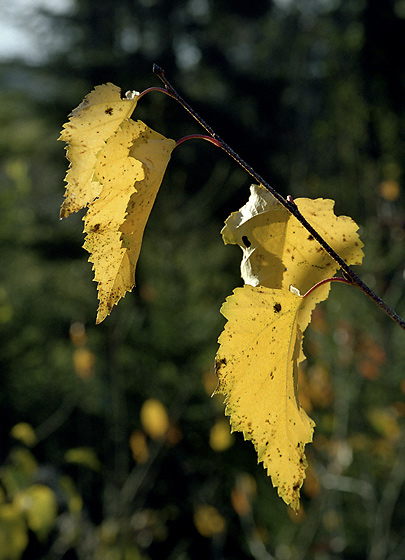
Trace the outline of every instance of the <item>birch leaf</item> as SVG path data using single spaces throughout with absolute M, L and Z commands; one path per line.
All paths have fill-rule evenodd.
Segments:
M 127 120 L 121 124 L 115 134 L 111 136 L 97 156 L 93 175 L 101 185 L 102 189 L 97 199 L 91 203 L 84 221 L 84 229 L 86 236 L 84 247 L 90 254 L 89 261 L 93 263 L 93 267 L 98 288 L 99 308 L 96 322 L 100 323 L 110 312 L 112 307 L 124 296 L 127 291 L 131 291 L 135 283 L 135 270 L 139 255 L 145 226 L 158 191 L 175 142 L 150 129 L 140 121 Z
M 288 210 L 283 207 L 266 188 L 260 185 L 252 185 L 250 197 L 246 205 L 237 212 L 230 214 L 221 233 L 225 243 L 238 244 L 243 252 L 241 271 L 244 282 L 254 286 L 258 285 L 289 290 L 291 285 L 304 294 L 317 283 L 334 275 L 339 266 Z M 294 201 L 301 213 L 335 251 L 345 260 L 348 265 L 361 264 L 363 255 L 362 249 L 363 245 L 358 236 L 358 226 L 351 218 L 344 216 L 337 217 L 333 212 L 334 200 L 298 198 Z M 329 290 L 328 284 L 326 290 L 326 297 Z
M 119 88 L 109 83 L 95 88 L 71 114 L 69 122 L 65 124 L 60 138 L 68 143 L 67 154 L 70 164 L 66 179 L 67 185 L 64 202 L 61 209 L 61 218 L 88 205 L 87 214 L 84 219 L 84 231 L 86 235 L 84 247 L 90 254 L 89 261 L 93 263 L 94 278 L 98 285 L 99 308 L 96 322 L 100 323 L 110 312 L 112 307 L 135 285 L 135 271 L 140 251 L 144 230 L 169 160 L 176 143 L 152 130 L 140 121 L 134 121 L 129 118 L 133 111 L 140 95 L 136 92 L 128 92 L 122 100 Z
M 304 298 L 289 291 L 246 285 L 242 288 L 237 288 L 222 306 L 221 312 L 228 321 L 219 339 L 220 346 L 216 358 L 216 371 L 219 381 L 216 393 L 225 395 L 226 413 L 230 418 L 232 431 L 242 431 L 245 438 L 252 441 L 258 454 L 258 461 L 262 461 L 278 492 L 285 502 L 295 509 L 299 508 L 299 492 L 305 477 L 306 460 L 304 452 L 305 444 L 312 440 L 314 422 L 310 419 L 300 405 L 297 394 L 297 377 L 298 365 L 303 356 L 300 344 L 301 334 L 309 322 L 308 315 L 300 316 Z
M 299 504 L 299 491 L 305 476 L 306 459 L 304 453 L 304 445 L 312 440 L 313 423 L 301 408 L 297 395 L 297 377 L 298 365 L 305 357 L 302 348 L 303 333 L 308 325 L 315 305 L 327 297 L 330 287 L 329 283 L 319 286 L 305 297 L 300 297 L 321 281 L 334 276 L 339 266 L 298 221 L 264 187 L 253 185 L 248 203 L 228 218 L 222 232 L 224 242 L 238 244 L 243 252 L 241 271 L 245 286 L 236 290 L 220 310 L 229 321 L 219 339 L 220 346 L 216 359 L 216 368 L 219 381 L 217 392 L 225 395 L 226 412 L 231 418 L 232 429 L 242 431 L 246 439 L 251 439 L 281 497 L 296 510 Z M 336 217 L 333 211 L 334 202 L 330 200 L 296 199 L 295 203 L 302 214 L 309 222 L 348 264 L 360 264 L 362 259 L 362 244 L 357 233 L 358 226 L 349 218 L 344 216 Z
M 69 116 L 69 121 L 64 125 L 59 139 L 68 143 L 66 157 L 71 162 L 65 179 L 67 185 L 65 193 L 65 200 L 62 206 L 60 214 L 62 218 L 83 208 L 98 196 L 102 188 L 99 182 L 94 180 L 93 176 L 97 155 L 109 137 L 115 133 L 122 122 L 131 115 L 136 106 L 139 95 L 135 92 L 128 92 L 123 100 L 120 94 L 120 88 L 108 82 L 108 84 L 97 86 Z

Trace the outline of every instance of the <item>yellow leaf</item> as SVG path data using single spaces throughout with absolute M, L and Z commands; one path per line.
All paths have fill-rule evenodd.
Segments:
M 305 476 L 306 461 L 304 453 L 304 445 L 311 441 L 314 423 L 307 416 L 298 400 L 297 381 L 298 366 L 305 357 L 302 350 L 302 338 L 316 304 L 327 297 L 330 287 L 329 282 L 319 286 L 304 297 L 300 297 L 323 280 L 333 277 L 339 266 L 290 212 L 285 209 L 262 185 L 252 185 L 248 203 L 228 218 L 222 232 L 224 243 L 239 244 L 243 252 L 241 271 L 245 286 L 228 298 L 221 311 L 229 321 L 219 339 L 220 347 L 215 361 L 219 383 L 217 392 L 225 395 L 226 413 L 231 416 L 231 429 L 242 431 L 246 439 L 251 439 L 281 497 L 297 511 L 299 505 L 299 492 Z M 330 200 L 296 199 L 295 203 L 303 216 L 347 264 L 360 264 L 363 256 L 356 223 L 346 216 L 337 217 L 333 212 L 334 202 Z
M 11 430 L 11 436 L 18 440 L 19 440 L 29 447 L 31 447 L 35 445 L 37 441 L 37 437 L 33 428 L 29 423 L 22 422 L 15 425 Z
M 212 537 L 213 535 L 222 533 L 225 529 L 226 525 L 224 518 L 220 514 L 217 509 L 207 504 L 203 504 L 196 509 L 194 513 L 194 523 L 198 531 L 202 536 L 207 537 Z
M 135 269 L 140 251 L 144 229 L 159 188 L 175 142 L 153 131 L 140 121 L 128 120 L 121 124 L 116 133 L 108 139 L 103 149 L 99 152 L 95 166 L 95 175 L 103 188 L 97 199 L 91 204 L 84 220 L 84 230 L 87 234 L 84 247 L 90 254 L 89 261 L 93 263 L 95 274 L 95 280 L 98 284 L 98 295 L 100 303 L 96 322 L 100 323 L 110 312 L 112 307 L 124 296 L 127 291 L 131 291 L 135 283 Z
M 18 508 L 13 504 L 2 504 L 0 507 L 0 560 L 20 560 L 23 552 L 26 548 L 28 544 L 28 533 L 25 521 Z
M 376 408 L 369 410 L 368 417 L 370 422 L 376 431 L 390 440 L 395 441 L 399 440 L 402 434 L 397 415 L 394 409 L 388 408 Z
M 145 434 L 139 430 L 134 430 L 130 436 L 129 443 L 132 453 L 134 460 L 138 463 L 142 464 L 146 463 L 149 457 L 149 454 L 147 442 Z
M 381 197 L 390 202 L 394 202 L 399 198 L 401 191 L 400 185 L 398 181 L 392 180 L 387 180 L 380 183 L 379 188 L 379 193 Z
M 243 252 L 241 271 L 245 283 L 254 286 L 258 285 L 289 290 L 291 285 L 304 294 L 317 283 L 334 275 L 340 267 L 297 220 L 273 196 L 269 191 L 260 185 L 252 185 L 250 197 L 246 205 L 237 212 L 231 214 L 222 231 L 224 242 L 239 245 Z M 336 217 L 333 211 L 334 201 L 321 199 L 314 200 L 302 198 L 294 201 L 300 212 L 347 264 L 361 264 L 363 253 L 361 249 L 363 245 L 357 234 L 358 226 L 351 218 L 344 216 Z M 325 300 L 331 286 L 327 284 L 316 290 L 317 301 Z
M 283 207 L 266 188 L 260 185 L 252 185 L 250 189 L 251 193 L 249 200 L 239 211 L 231 214 L 227 220 L 222 232 L 224 243 L 238 244 L 242 250 L 241 274 L 245 284 L 288 290 L 293 287 L 302 295 L 319 282 L 335 275 L 339 266 L 288 210 Z M 351 218 L 344 216 L 337 217 L 333 212 L 334 200 L 320 199 L 313 200 L 302 198 L 294 201 L 301 213 L 307 220 L 348 265 L 361 264 L 363 256 L 362 245 L 357 232 L 358 226 Z M 315 290 L 302 301 L 299 319 L 301 332 L 297 332 L 298 345 L 301 346 L 302 332 L 309 322 L 312 312 L 317 304 L 327 298 L 330 290 L 330 283 L 326 283 Z
M 307 312 L 304 298 L 290 291 L 245 285 L 242 289 L 238 287 L 222 306 L 221 312 L 228 321 L 219 339 L 220 346 L 216 358 L 216 370 L 219 381 L 216 392 L 225 395 L 226 414 L 230 416 L 232 431 L 242 431 L 245 438 L 252 441 L 258 454 L 258 460 L 263 462 L 280 496 L 296 510 L 299 506 L 299 492 L 305 476 L 306 460 L 304 452 L 305 444 L 312 440 L 314 422 L 310 419 L 300 405 L 297 395 L 297 384 L 298 364 L 304 357 L 301 347 L 302 333 L 309 321 L 310 316 Z
M 16 494 L 15 501 L 16 507 L 25 514 L 28 522 L 28 526 L 37 536 L 41 540 L 45 540 L 52 529 L 57 515 L 57 504 L 54 492 L 47 486 L 40 484 L 36 484 Z
M 121 123 L 131 115 L 136 106 L 139 95 L 135 92 L 128 92 L 126 98 L 122 99 L 120 93 L 120 88 L 109 83 L 97 87 L 85 97 L 84 101 L 70 114 L 69 122 L 64 125 L 59 139 L 68 143 L 67 158 L 71 163 L 65 179 L 67 183 L 64 202 L 61 209 L 61 217 L 65 217 L 74 212 L 84 207 L 92 201 L 100 194 L 102 186 L 93 176 L 97 155 L 109 137 L 115 133 Z
M 136 92 L 128 92 L 123 100 L 120 95 L 120 89 L 111 83 L 96 87 L 72 113 L 59 138 L 68 143 L 67 154 L 70 164 L 66 177 L 67 186 L 61 212 L 61 218 L 88 205 L 88 211 L 84 221 L 85 240 L 84 247 L 90 254 L 89 260 L 93 265 L 100 303 L 96 322 L 100 323 L 110 312 L 112 307 L 135 285 L 135 270 L 141 246 L 144 229 L 173 149 L 177 143 L 153 131 L 140 121 L 135 122 L 129 118 L 133 111 L 140 95 Z
M 84 466 L 94 471 L 98 472 L 101 468 L 101 464 L 95 452 L 92 448 L 86 447 L 79 447 L 70 449 L 65 453 L 65 459 L 68 463 L 72 463 Z
M 74 350 L 73 355 L 73 362 L 75 371 L 78 377 L 82 379 L 88 379 L 94 375 L 95 356 L 87 347 L 79 347 Z
M 221 452 L 226 450 L 231 447 L 234 442 L 233 436 L 230 432 L 229 425 L 226 421 L 222 420 L 218 420 L 210 430 L 209 444 L 212 449 L 216 452 Z
M 158 399 L 148 399 L 142 405 L 140 413 L 140 417 L 143 428 L 148 435 L 153 439 L 162 439 L 166 434 L 169 428 L 169 418 L 165 407 Z

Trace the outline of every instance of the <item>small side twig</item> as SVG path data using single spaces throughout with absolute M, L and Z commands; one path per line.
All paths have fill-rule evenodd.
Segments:
M 357 275 L 323 238 L 302 215 L 291 197 L 285 198 L 272 187 L 225 142 L 217 135 L 214 131 L 177 92 L 165 76 L 164 70 L 154 63 L 153 68 L 154 74 L 159 77 L 165 86 L 166 92 L 173 98 L 180 103 L 183 107 L 208 133 L 215 140 L 215 144 L 220 147 L 256 180 L 260 184 L 268 190 L 276 199 L 281 204 L 287 209 L 316 240 L 329 255 L 333 259 L 338 263 L 348 284 L 354 285 L 359 288 L 394 321 L 405 330 L 405 321 L 364 283 Z

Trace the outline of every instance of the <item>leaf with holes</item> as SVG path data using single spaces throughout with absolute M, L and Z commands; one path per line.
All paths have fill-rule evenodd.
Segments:
M 246 205 L 229 216 L 221 233 L 226 244 L 238 244 L 243 252 L 241 271 L 245 284 L 258 285 L 289 290 L 292 285 L 302 294 L 324 279 L 334 276 L 339 266 L 288 210 L 281 205 L 268 190 L 260 185 L 252 185 L 250 197 Z M 362 245 L 357 232 L 359 226 L 348 216 L 336 216 L 333 211 L 335 201 L 327 199 L 315 199 L 299 198 L 294 201 L 300 212 L 334 250 L 350 265 L 361 264 L 363 256 Z M 328 283 L 316 290 L 316 300 L 321 301 L 327 297 L 330 287 Z

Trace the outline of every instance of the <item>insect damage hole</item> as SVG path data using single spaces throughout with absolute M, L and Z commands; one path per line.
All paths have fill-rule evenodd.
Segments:
M 243 235 L 241 239 L 243 244 L 244 244 L 246 248 L 249 248 L 251 245 L 251 243 L 246 235 Z

